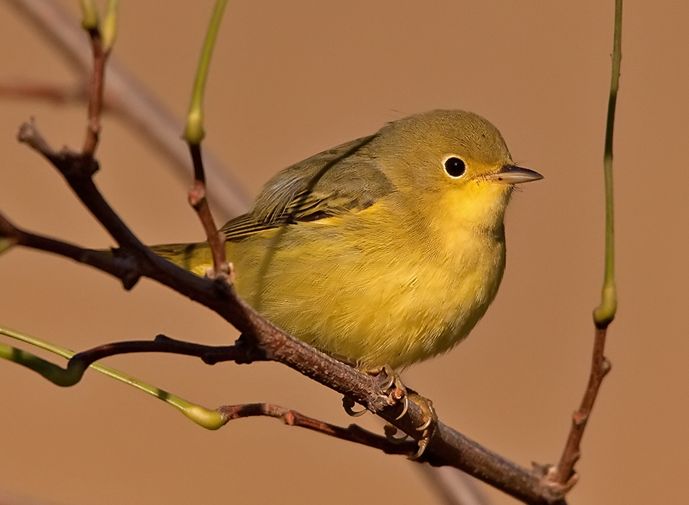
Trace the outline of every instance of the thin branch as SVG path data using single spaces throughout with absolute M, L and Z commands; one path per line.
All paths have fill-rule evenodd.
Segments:
M 199 357 L 204 363 L 212 365 L 222 362 L 231 361 L 240 364 L 246 364 L 261 361 L 266 361 L 266 356 L 259 349 L 247 344 L 246 339 L 239 338 L 235 344 L 230 346 L 212 346 L 173 339 L 162 334 L 156 336 L 153 341 L 147 340 L 119 341 L 98 346 L 75 354 L 69 361 L 77 362 L 86 367 L 100 360 L 117 355 L 136 353 L 167 353 Z
M 388 454 L 408 454 L 416 450 L 416 443 L 409 441 L 393 441 L 352 424 L 345 428 L 312 418 L 290 409 L 276 405 L 264 403 L 250 403 L 252 404 L 231 405 L 219 407 L 218 411 L 227 417 L 228 421 L 242 418 L 264 416 L 280 419 L 287 425 L 300 427 L 336 438 L 376 448 Z
M 227 0 L 217 0 L 213 11 L 200 56 L 191 98 L 184 134 L 184 138 L 189 147 L 194 169 L 194 183 L 188 194 L 189 202 L 196 212 L 203 226 L 212 255 L 213 265 L 213 277 L 227 280 L 231 279 L 231 268 L 227 261 L 224 243 L 224 234 L 219 232 L 212 215 L 206 195 L 206 178 L 201 146 L 202 141 L 205 135 L 204 128 L 204 115 L 203 102 L 205 94 L 205 88 L 213 52 Z
M 111 275 L 121 280 L 125 289 L 131 289 L 136 283 L 140 277 L 136 264 L 131 256 L 120 254 L 115 255 L 101 251 L 82 248 L 64 241 L 51 238 L 29 232 L 17 227 L 0 213 L 0 237 L 10 240 L 10 247 L 17 245 L 23 246 L 27 248 L 55 254 L 95 268 Z
M 566 489 L 575 484 L 577 479 L 575 467 L 581 455 L 581 444 L 584 433 L 603 380 L 611 369 L 611 364 L 604 354 L 608 326 L 614 319 L 617 306 L 614 267 L 614 213 L 612 161 L 613 157 L 613 139 L 617 93 L 618 93 L 621 61 L 621 37 L 623 0 L 615 0 L 615 9 L 611 80 L 610 86 L 606 126 L 604 157 L 606 223 L 605 244 L 605 272 L 600 304 L 595 309 L 593 315 L 595 330 L 591 366 L 588 383 L 579 408 L 572 416 L 572 422 L 569 434 L 559 462 L 556 468 L 550 470 L 547 480 Z
M 93 56 L 93 68 L 89 80 L 89 89 L 88 116 L 87 129 L 84 142 L 82 149 L 82 154 L 87 157 L 93 158 L 98 144 L 101 128 L 100 119 L 103 106 L 103 98 L 105 82 L 105 70 L 109 51 L 106 51 L 102 43 L 100 31 L 96 28 L 88 29 Z
M 389 454 L 408 454 L 416 449 L 413 441 L 396 441 L 370 432 L 356 425 L 351 425 L 345 428 L 310 417 L 293 410 L 271 404 L 261 403 L 222 406 L 212 410 L 184 399 L 111 368 L 92 362 L 105 357 L 126 352 L 147 352 L 146 344 L 165 345 L 166 341 L 181 350 L 185 345 L 200 348 L 206 347 L 216 352 L 221 349 L 178 341 L 159 335 L 154 342 L 146 341 L 119 342 L 113 345 L 117 347 L 118 352 L 111 352 L 109 344 L 86 352 L 77 354 L 70 350 L 4 327 L 0 327 L 1 334 L 69 359 L 67 367 L 63 368 L 31 353 L 11 346 L 0 344 L 0 357 L 35 371 L 56 385 L 63 387 L 73 386 L 81 380 L 87 368 L 91 368 L 118 381 L 125 383 L 161 400 L 175 408 L 197 424 L 207 429 L 216 430 L 226 425 L 229 421 L 245 417 L 264 416 L 280 418 L 288 425 L 306 428 L 326 435 L 378 449 Z
M 557 484 L 567 487 L 573 486 L 577 480 L 577 476 L 575 472 L 575 466 L 581 455 L 581 442 L 603 379 L 611 369 L 611 364 L 604 354 L 607 329 L 597 329 L 595 334 L 591 369 L 587 386 L 578 410 L 572 416 L 572 425 L 559 462 L 550 479 Z
M 188 200 L 190 204 L 196 212 L 202 225 L 212 254 L 213 266 L 212 277 L 219 278 L 232 281 L 232 268 L 226 259 L 225 240 L 224 234 L 219 232 L 212 215 L 206 194 L 206 190 L 205 175 L 200 144 L 190 144 L 189 145 L 194 167 L 195 179 L 193 184 L 188 193 Z
M 171 162 L 177 176 L 183 181 L 187 181 L 190 167 L 187 148 L 179 140 L 179 133 L 183 122 L 172 114 L 166 106 L 122 65 L 114 57 L 108 60 L 108 89 L 104 100 L 111 111 L 130 123 L 141 137 L 147 139 Z M 91 56 L 83 43 L 83 31 L 75 20 L 59 3 L 42 0 L 9 0 L 8 4 L 36 28 L 37 32 L 48 39 L 49 46 L 58 50 L 78 75 L 80 80 L 84 80 L 92 65 Z M 219 159 L 206 149 L 204 158 L 205 168 L 214 183 L 207 189 L 215 207 L 220 209 L 225 216 L 236 215 L 246 211 L 252 201 L 231 171 L 225 167 Z
M 80 368 L 79 361 L 70 361 L 66 369 L 45 360 L 26 351 L 0 344 L 0 357 L 4 358 L 38 373 L 56 385 L 66 387 L 76 384 L 81 380 L 86 368 L 90 368 L 115 380 L 121 382 L 158 399 L 173 407 L 199 426 L 212 430 L 218 429 L 227 423 L 227 419 L 216 410 L 210 409 L 198 404 L 192 403 L 178 396 L 149 384 L 118 370 L 95 363 Z M 74 351 L 38 338 L 0 326 L 0 334 L 68 359 L 75 357 Z
M 99 170 L 98 162 L 91 156 L 73 152 L 66 148 L 58 152 L 52 148 L 38 130 L 33 122 L 21 124 L 17 137 L 19 141 L 25 143 L 49 160 L 58 171 L 62 174 L 66 181 L 82 202 L 117 242 L 123 247 L 127 247 L 132 251 L 147 252 L 151 256 L 155 256 L 134 234 L 107 202 L 97 188 L 91 177 Z

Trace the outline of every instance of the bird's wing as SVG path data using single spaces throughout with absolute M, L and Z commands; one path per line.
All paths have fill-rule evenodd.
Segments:
M 259 196 L 252 211 L 231 220 L 221 229 L 227 240 L 239 240 L 260 231 L 302 221 L 311 221 L 367 208 L 381 197 L 394 191 L 394 187 L 381 171 L 375 156 L 367 147 L 377 136 L 373 135 L 349 142 L 315 155 L 285 169 L 268 182 Z

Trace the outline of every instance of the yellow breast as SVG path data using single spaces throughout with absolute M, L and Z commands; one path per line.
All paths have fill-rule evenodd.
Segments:
M 483 315 L 496 293 L 504 270 L 505 250 L 501 224 L 497 234 L 458 225 L 449 212 L 439 213 L 437 219 L 422 224 L 415 221 L 415 216 L 401 214 L 394 209 L 375 205 L 360 213 L 289 226 L 280 230 L 270 230 L 228 245 L 229 256 L 237 271 L 236 286 L 240 295 L 273 322 L 295 336 L 328 353 L 367 369 L 388 365 L 399 368 L 448 350 L 463 338 Z

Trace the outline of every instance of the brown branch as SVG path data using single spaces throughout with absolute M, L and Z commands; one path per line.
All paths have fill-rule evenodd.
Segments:
M 88 31 L 91 44 L 91 48 L 93 57 L 93 68 L 89 78 L 88 103 L 88 116 L 87 129 L 82 151 L 82 155 L 89 158 L 93 157 L 98 144 L 101 128 L 100 120 L 103 107 L 103 100 L 105 84 L 105 72 L 107 61 L 110 51 L 104 48 L 100 32 L 97 28 Z
M 206 180 L 201 147 L 199 143 L 189 143 L 189 147 L 194 169 L 194 182 L 188 193 L 188 200 L 190 204 L 196 212 L 200 220 L 205 233 L 212 254 L 213 266 L 212 277 L 232 281 L 232 266 L 227 262 L 225 249 L 224 245 L 225 241 L 224 234 L 219 232 L 211 212 L 206 195 Z
M 416 443 L 409 441 L 394 441 L 371 432 L 353 424 L 345 428 L 306 416 L 296 411 L 276 405 L 264 403 L 254 403 L 250 404 L 220 406 L 217 410 L 231 420 L 250 417 L 265 416 L 280 419 L 287 425 L 300 427 L 343 440 L 364 445 L 378 449 L 388 454 L 408 454 L 416 450 Z
M 588 383 L 579 408 L 572 416 L 572 425 L 564 449 L 557 467 L 551 470 L 547 479 L 555 485 L 560 485 L 567 489 L 571 488 L 578 480 L 574 468 L 581 455 L 581 441 L 601 385 L 606 375 L 611 369 L 611 362 L 604 356 L 607 328 L 596 328 L 595 333 L 591 367 Z
M 397 419 L 400 410 L 379 394 L 378 384 L 374 378 L 324 354 L 278 329 L 242 301 L 226 283 L 199 277 L 155 255 L 142 245 L 132 241 L 112 254 L 80 248 L 60 241 L 30 234 L 0 219 L 0 233 L 19 245 L 55 253 L 94 267 L 121 279 L 126 286 L 131 287 L 131 280 L 143 276 L 151 278 L 208 307 L 244 333 L 243 344 L 254 348 L 268 360 L 280 362 L 310 378 L 352 399 L 378 415 L 400 430 L 416 439 L 422 435 L 414 428 L 423 424 L 425 413 L 415 402 L 410 402 L 408 414 L 401 419 Z M 554 503 L 563 496 L 543 485 L 541 473 L 523 468 L 490 451 L 439 421 L 437 427 L 421 460 L 436 466 L 449 465 L 464 471 L 527 503 L 534 504 Z M 134 234 L 120 229 L 124 224 L 120 221 L 111 222 L 109 211 L 92 202 L 103 202 L 89 193 L 98 191 L 94 184 L 85 185 L 70 183 L 78 196 L 99 219 L 119 242 L 128 242 L 122 238 Z M 68 181 L 77 170 L 62 170 Z
M 9 238 L 14 245 L 19 245 L 31 249 L 47 252 L 71 259 L 79 263 L 88 265 L 111 275 L 121 280 L 125 289 L 130 289 L 136 284 L 140 277 L 136 263 L 133 257 L 119 253 L 115 255 L 101 251 L 82 248 L 69 243 L 29 232 L 15 226 L 5 216 L 0 213 L 0 237 Z
M 600 302 L 593 312 L 593 320 L 595 327 L 595 332 L 591 366 L 588 383 L 579 408 L 573 415 L 570 431 L 558 465 L 548 471 L 547 481 L 553 485 L 562 487 L 565 493 L 577 481 L 575 466 L 581 455 L 581 442 L 601 385 L 612 366 L 604 354 L 608 326 L 614 320 L 617 307 L 617 293 L 615 283 L 613 165 L 612 164 L 615 117 L 622 53 L 622 22 L 623 0 L 615 0 L 611 79 L 609 89 L 603 161 L 605 188 L 605 265 Z
M 260 361 L 266 361 L 266 355 L 255 347 L 247 343 L 246 339 L 240 337 L 234 345 L 228 346 L 212 346 L 173 339 L 164 335 L 157 335 L 154 340 L 119 341 L 102 345 L 77 353 L 70 359 L 70 363 L 79 363 L 80 367 L 84 369 L 99 360 L 121 354 L 140 353 L 164 353 L 177 354 L 198 357 L 205 363 L 212 365 L 222 362 L 232 361 L 239 364 L 245 364 Z
M 188 152 L 186 146 L 179 141 L 179 133 L 183 124 L 145 85 L 137 79 L 119 62 L 111 56 L 108 60 L 108 88 L 106 94 L 106 102 L 113 112 L 133 126 L 142 139 L 146 139 L 171 162 L 170 166 L 181 181 L 187 184 L 189 171 Z M 84 35 L 78 21 L 56 2 L 48 2 L 44 0 L 9 0 L 8 4 L 20 15 L 35 27 L 38 34 L 46 38 L 48 47 L 54 48 L 62 55 L 77 74 L 80 80 L 87 76 L 92 66 L 91 56 L 83 43 Z M 252 201 L 231 171 L 207 149 L 204 158 L 205 168 L 214 183 L 207 191 L 215 207 L 220 209 L 226 217 L 246 211 Z
M 45 157 L 63 176 L 70 187 L 78 196 L 81 201 L 121 246 L 129 248 L 129 251 L 138 251 L 145 254 L 147 249 L 142 242 L 138 239 L 106 201 L 94 183 L 92 177 L 99 169 L 98 162 L 87 153 L 85 154 L 76 153 L 66 148 L 58 152 L 53 149 L 39 132 L 32 121 L 21 125 L 17 138 L 21 142 L 25 143 Z M 148 251 L 148 255 L 155 256 L 152 252 Z

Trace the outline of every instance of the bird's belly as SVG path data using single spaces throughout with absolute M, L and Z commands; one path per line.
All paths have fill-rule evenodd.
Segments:
M 368 250 L 366 256 L 340 255 L 339 261 L 313 261 L 306 255 L 276 254 L 264 268 L 259 268 L 256 261 L 241 261 L 242 254 L 237 255 L 237 287 L 239 294 L 275 324 L 326 353 L 368 369 L 389 365 L 395 368 L 404 367 L 448 350 L 464 338 L 482 316 L 495 295 L 504 269 L 504 243 L 496 241 L 465 251 L 452 262 L 438 262 L 436 257 L 404 254 L 372 254 Z

